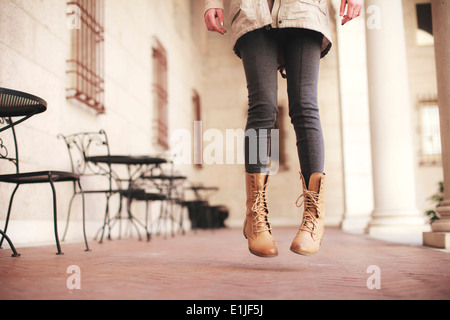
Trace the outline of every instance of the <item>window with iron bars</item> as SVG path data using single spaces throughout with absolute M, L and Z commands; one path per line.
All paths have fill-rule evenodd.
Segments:
M 154 125 L 156 141 L 157 145 L 165 150 L 169 150 L 168 115 L 167 71 L 168 69 L 167 62 L 167 55 L 166 51 L 160 42 L 156 39 L 154 39 L 152 58 L 153 60 L 153 83 L 154 119 Z
M 75 27 L 71 28 L 71 37 L 72 45 L 70 58 L 67 61 L 67 74 L 69 78 L 69 84 L 67 90 L 67 99 L 74 99 L 79 101 L 91 108 L 95 109 L 99 113 L 105 113 L 104 96 L 104 0 L 80 0 L 67 2 L 68 8 L 67 14 L 76 20 Z

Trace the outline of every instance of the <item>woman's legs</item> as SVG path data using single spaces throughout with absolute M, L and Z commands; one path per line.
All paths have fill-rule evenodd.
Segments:
M 248 241 L 249 250 L 252 254 L 262 257 L 274 257 L 279 253 L 271 231 L 271 225 L 268 218 L 269 212 L 267 201 L 267 187 L 269 179 L 269 156 L 270 132 L 274 126 L 278 109 L 277 100 L 277 57 L 278 47 L 277 42 L 269 30 L 261 29 L 249 33 L 242 37 L 238 42 L 247 80 L 249 96 L 249 105 L 245 144 L 247 209 L 243 232 Z
M 266 30 L 262 29 L 249 33 L 240 39 L 238 43 L 246 74 L 249 96 L 249 107 L 246 131 L 248 135 L 246 139 L 246 164 L 247 212 L 244 227 L 244 235 L 248 239 L 250 251 L 256 255 L 266 257 L 276 256 L 278 252 L 271 233 L 271 228 L 268 218 L 267 191 L 270 135 L 275 123 L 278 109 L 277 103 L 279 50 L 283 50 L 287 76 L 290 117 L 296 133 L 298 153 L 302 171 L 308 187 L 310 177 L 315 190 L 305 191 L 307 199 L 301 228 L 291 247 L 294 252 L 302 254 L 310 254 L 317 251 L 323 235 L 322 219 L 323 215 L 323 190 L 324 144 L 319 113 L 317 94 L 321 47 L 321 35 L 315 32 L 299 29 Z
M 314 31 L 302 29 L 284 29 L 286 30 L 279 30 L 283 32 L 283 50 L 285 54 L 285 63 L 287 79 L 289 103 L 289 112 L 295 131 L 297 139 L 297 148 L 302 171 L 307 187 L 309 184 L 309 178 L 314 173 L 324 173 L 324 143 L 318 104 L 318 79 L 321 54 L 321 49 L 322 35 Z
M 299 231 L 291 245 L 291 251 L 303 255 L 311 255 L 319 251 L 324 233 L 324 191 L 325 187 L 324 162 L 324 142 L 318 106 L 318 78 L 321 53 L 322 35 L 313 31 L 298 29 L 287 29 L 284 33 L 284 46 L 289 102 L 290 115 L 297 137 L 297 145 L 303 178 L 303 217 Z

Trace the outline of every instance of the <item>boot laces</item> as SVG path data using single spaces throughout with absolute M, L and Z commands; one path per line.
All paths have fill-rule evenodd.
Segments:
M 296 202 L 296 206 L 300 207 L 304 204 L 304 211 L 303 220 L 299 231 L 305 231 L 310 233 L 314 240 L 315 234 L 315 230 L 317 227 L 318 219 L 321 215 L 320 208 L 321 198 L 321 194 L 314 191 L 304 190 L 303 194 L 299 196 Z M 301 198 L 303 200 L 299 203 Z
M 258 233 L 266 231 L 271 231 L 272 229 L 269 221 L 268 220 L 268 208 L 266 198 L 266 189 L 262 190 L 258 190 L 254 191 L 255 195 L 255 201 L 252 208 L 253 215 L 252 220 L 252 228 L 254 233 Z

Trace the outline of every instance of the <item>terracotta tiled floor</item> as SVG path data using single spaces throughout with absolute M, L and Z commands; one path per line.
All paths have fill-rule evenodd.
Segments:
M 274 229 L 280 252 L 278 257 L 270 259 L 254 257 L 249 252 L 241 230 L 228 230 L 191 232 L 184 236 L 178 235 L 174 238 L 154 237 L 150 243 L 132 239 L 111 241 L 101 244 L 90 241 L 92 252 L 84 252 L 83 244 L 63 244 L 64 256 L 57 256 L 55 246 L 45 247 L 20 248 L 21 258 L 12 258 L 9 249 L 0 250 L 0 299 L 109 299 L 190 300 L 290 300 L 313 299 L 450 299 L 450 254 L 435 249 L 390 243 L 364 236 L 348 234 L 336 229 L 328 229 L 321 252 L 315 256 L 305 257 L 293 254 L 289 250 L 290 242 L 296 233 L 295 229 Z M 67 273 L 67 268 L 73 265 L 80 267 L 81 290 L 67 288 L 67 279 L 72 275 Z M 371 265 L 379 266 L 381 288 L 369 290 L 366 281 L 375 274 L 366 272 Z

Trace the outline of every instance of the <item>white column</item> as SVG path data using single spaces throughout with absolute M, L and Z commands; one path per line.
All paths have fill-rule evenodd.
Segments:
M 345 200 L 345 211 L 344 218 L 341 224 L 341 228 L 346 231 L 359 233 L 364 232 L 373 209 L 373 191 L 371 157 L 367 75 L 366 47 L 365 34 L 365 20 L 364 9 L 359 18 L 352 21 L 342 27 L 339 12 L 341 0 L 332 0 L 335 13 L 337 40 L 335 48 L 338 52 L 338 61 L 340 89 L 340 98 L 342 130 Z
M 409 91 L 406 50 L 404 28 L 402 0 L 365 0 L 367 20 L 366 33 L 369 99 L 372 149 L 373 182 L 374 192 L 374 210 L 367 228 L 368 234 L 395 234 L 416 233 L 424 231 L 425 220 L 416 207 L 412 112 Z
M 432 224 L 432 232 L 424 233 L 423 238 L 424 245 L 442 248 L 450 249 L 450 89 L 450 42 L 448 32 L 450 29 L 450 2 L 447 0 L 432 0 L 433 31 L 435 44 L 435 53 L 438 88 L 438 101 L 440 117 L 442 152 L 442 160 L 444 175 L 444 199 L 437 211 L 441 218 Z

